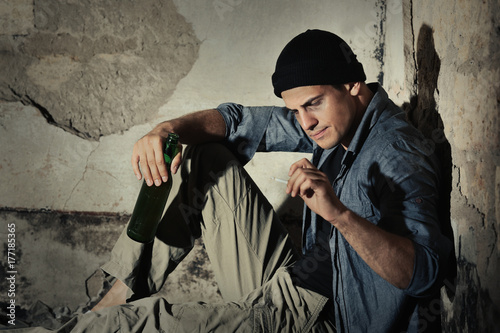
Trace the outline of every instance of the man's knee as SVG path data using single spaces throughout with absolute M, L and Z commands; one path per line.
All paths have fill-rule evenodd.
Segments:
M 185 158 L 194 159 L 209 162 L 213 160 L 221 159 L 226 160 L 236 160 L 235 156 L 231 153 L 227 147 L 220 143 L 215 142 L 213 143 L 207 143 L 192 145 L 187 146 L 186 150 L 184 154 Z
M 208 182 L 216 182 L 224 172 L 235 167 L 243 167 L 232 152 L 230 152 L 228 148 L 219 143 L 205 143 L 203 144 L 188 146 L 184 155 L 185 161 L 189 161 L 191 171 L 196 169 L 196 174 L 207 180 L 208 175 Z

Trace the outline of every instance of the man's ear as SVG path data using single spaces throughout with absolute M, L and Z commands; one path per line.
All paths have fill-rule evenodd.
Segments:
M 352 96 L 356 96 L 360 93 L 361 87 L 361 82 L 350 82 L 346 84 L 345 83 L 346 88 Z

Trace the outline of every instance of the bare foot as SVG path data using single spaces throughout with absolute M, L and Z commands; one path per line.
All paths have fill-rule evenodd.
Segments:
M 116 305 L 125 304 L 126 302 L 126 297 L 128 289 L 127 285 L 125 285 L 122 281 L 117 279 L 111 288 L 101 300 L 99 303 L 94 306 L 91 311 L 95 312 L 104 308 Z

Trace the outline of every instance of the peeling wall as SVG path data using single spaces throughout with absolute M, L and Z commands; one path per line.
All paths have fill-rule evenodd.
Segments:
M 141 1 L 7 0 L 0 3 L 0 226 L 15 224 L 17 240 L 17 306 L 27 310 L 36 299 L 63 313 L 85 310 L 110 285 L 96 270 L 103 262 L 132 210 L 140 186 L 130 168 L 131 146 L 158 122 L 229 101 L 250 105 L 282 105 L 272 93 L 270 78 L 278 54 L 289 39 L 311 27 L 335 31 L 350 43 L 367 71 L 368 81 L 380 80 L 393 99 L 407 110 L 409 119 L 427 135 L 430 147 L 439 151 L 446 176 L 443 194 L 450 198 L 450 206 L 442 208 L 454 236 L 457 261 L 456 277 L 449 276 L 442 303 L 429 310 L 429 321 L 442 313 L 444 332 L 490 332 L 498 325 L 500 296 L 499 267 L 500 176 L 498 39 L 500 35 L 498 0 L 471 1 L 449 0 L 435 2 L 410 0 L 345 1 L 255 0 L 151 0 Z M 300 204 L 289 200 L 280 185 L 270 181 L 270 177 L 286 178 L 289 165 L 305 155 L 272 153 L 258 154 L 246 167 L 285 221 L 298 243 Z M 162 293 L 171 301 L 216 300 L 220 299 L 201 241 L 186 260 L 169 279 Z M 0 260 L 0 290 L 5 290 L 6 252 Z M 0 244 L 6 250 L 7 230 L 0 230 Z M 0 293 L 0 303 L 9 300 Z
M 19 6 L 7 8 L 4 15 L 11 23 L 2 25 L 5 29 L 0 32 L 0 66 L 3 70 L 0 79 L 0 99 L 7 101 L 20 101 L 27 105 L 35 106 L 50 123 L 81 137 L 96 140 L 101 136 L 122 132 L 134 125 L 142 124 L 154 118 L 156 111 L 172 93 L 178 83 L 189 71 L 198 55 L 199 42 L 190 25 L 183 16 L 178 14 L 172 1 L 98 1 L 94 0 L 74 1 L 65 0 L 53 1 L 36 0 L 22 2 Z M 15 11 L 21 15 L 18 20 L 10 15 Z
M 495 332 L 500 324 L 500 282 L 497 277 L 500 272 L 500 250 L 498 233 L 500 229 L 500 122 L 499 114 L 500 78 L 500 14 L 498 1 L 464 1 L 454 0 L 433 2 L 432 1 L 404 1 L 406 78 L 413 96 L 409 108 L 411 120 L 426 133 L 430 144 L 438 150 L 443 160 L 449 187 L 451 222 L 453 228 L 457 261 L 457 276 L 448 278 L 449 291 L 443 293 L 443 305 L 434 310 L 435 314 L 444 314 L 444 332 Z

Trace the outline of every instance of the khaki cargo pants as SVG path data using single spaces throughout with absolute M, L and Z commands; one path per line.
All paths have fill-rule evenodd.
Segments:
M 153 243 L 145 245 L 130 240 L 124 231 L 113 249 L 110 261 L 102 267 L 104 271 L 126 283 L 133 293 L 131 302 L 74 318 L 58 332 L 275 332 L 334 332 L 326 306 L 328 299 L 314 292 L 295 286 L 287 269 L 297 258 L 290 239 L 269 203 L 242 167 L 228 150 L 218 143 L 190 147 L 185 151 L 183 165 L 174 177 L 174 183 L 166 210 Z M 168 275 L 193 247 L 194 240 L 202 236 L 224 302 L 219 304 L 197 302 L 170 304 L 163 298 L 148 296 L 160 290 Z

